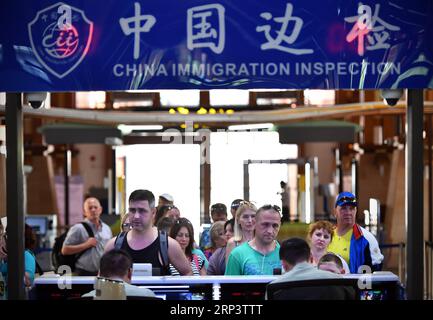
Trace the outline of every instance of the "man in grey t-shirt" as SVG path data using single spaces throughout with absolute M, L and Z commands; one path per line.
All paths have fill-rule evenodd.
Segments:
M 86 199 L 84 203 L 84 214 L 85 218 L 84 222 L 88 224 L 93 231 L 94 237 L 90 237 L 84 226 L 80 223 L 72 226 L 67 235 L 62 248 L 62 255 L 69 255 L 82 253 L 75 265 L 75 274 L 83 276 L 92 276 L 97 275 L 98 272 L 100 259 L 104 252 L 104 247 L 111 238 L 112 236 L 111 228 L 100 220 L 100 216 L 102 212 L 102 208 L 98 199 L 92 197 Z

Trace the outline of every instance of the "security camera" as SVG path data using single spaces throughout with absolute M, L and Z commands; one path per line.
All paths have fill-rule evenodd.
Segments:
M 115 137 L 106 137 L 105 140 L 105 144 L 107 145 L 114 146 L 118 146 L 123 145 L 123 140 L 121 138 Z
M 31 107 L 35 109 L 38 109 L 42 107 L 47 97 L 47 93 L 45 92 L 33 92 L 27 94 L 27 100 Z
M 390 106 L 395 106 L 403 94 L 403 89 L 387 89 L 381 91 L 381 95 L 384 100 L 385 103 Z

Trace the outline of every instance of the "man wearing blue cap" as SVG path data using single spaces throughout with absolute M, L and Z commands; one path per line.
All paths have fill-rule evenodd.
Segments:
M 356 224 L 357 202 L 355 195 L 349 192 L 343 192 L 338 195 L 336 200 L 334 212 L 337 221 L 337 225 L 331 242 L 328 247 L 328 251 L 338 254 L 344 258 L 348 264 L 351 273 L 361 273 L 364 271 L 359 269 L 362 265 L 370 267 L 372 272 L 377 271 L 381 269 L 384 256 L 381 254 L 377 240 L 369 231 Z

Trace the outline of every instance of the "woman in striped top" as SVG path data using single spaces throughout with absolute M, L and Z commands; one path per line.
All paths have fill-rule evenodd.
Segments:
M 192 253 L 194 240 L 194 232 L 193 227 L 191 223 L 188 219 L 184 218 L 180 218 L 173 226 L 170 231 L 170 237 L 174 238 L 180 245 L 191 264 L 193 275 L 197 276 L 202 275 L 206 275 L 206 269 L 204 265 L 204 261 L 201 257 L 197 255 Z M 170 271 L 172 275 L 176 276 L 180 275 L 179 271 L 172 265 L 170 263 Z

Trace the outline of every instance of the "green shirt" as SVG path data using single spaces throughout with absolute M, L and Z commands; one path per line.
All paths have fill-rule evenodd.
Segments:
M 250 246 L 248 242 L 246 242 L 235 248 L 230 254 L 225 272 L 225 275 L 273 275 L 274 269 L 281 269 L 282 267 L 279 255 L 279 250 L 280 246 L 277 242 L 274 250 L 265 255 L 257 251 Z

